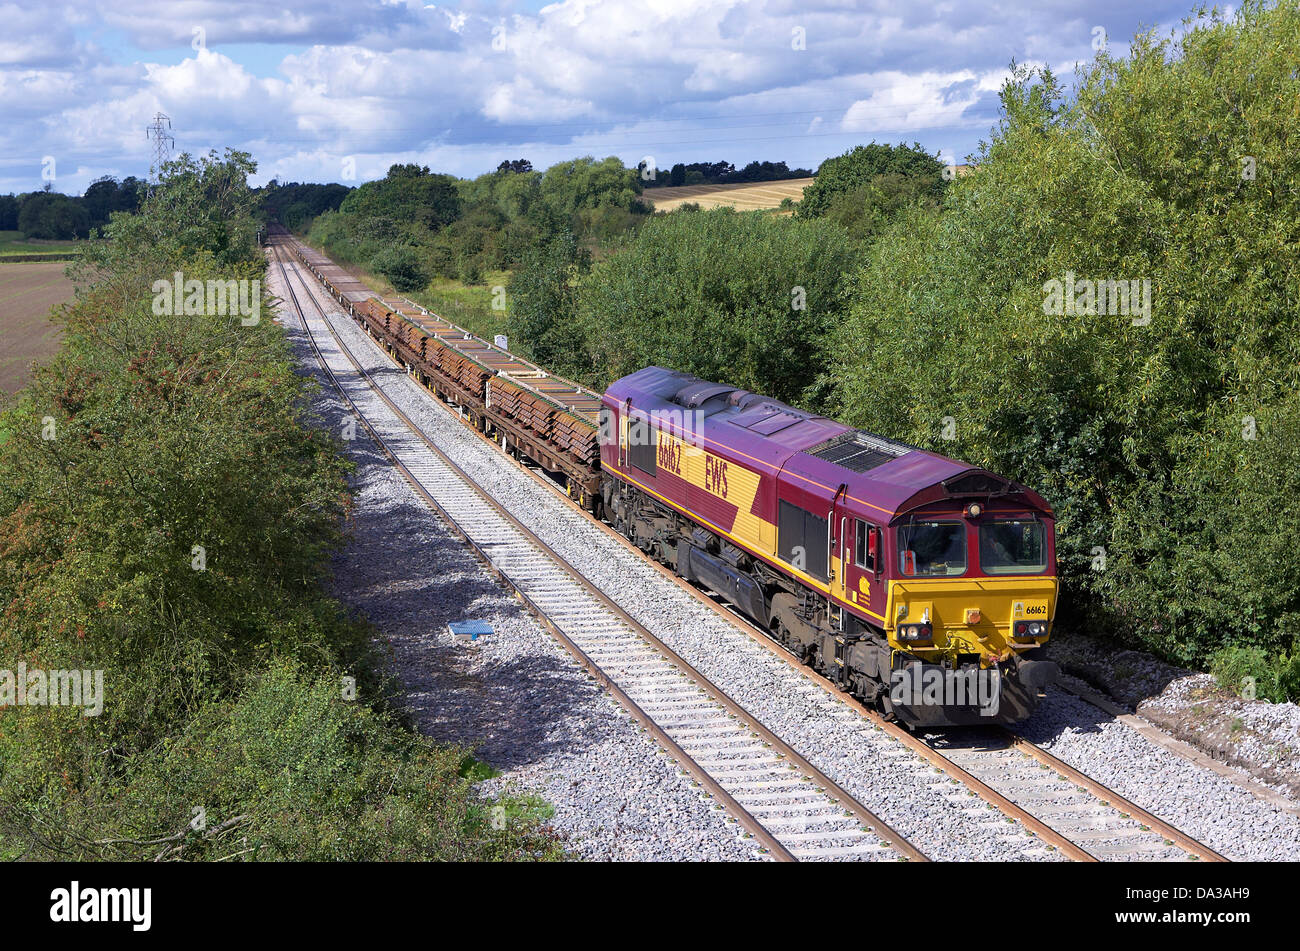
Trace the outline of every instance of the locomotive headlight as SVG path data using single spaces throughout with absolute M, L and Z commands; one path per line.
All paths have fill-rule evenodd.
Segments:
M 1013 626 L 1013 637 L 1016 639 L 1031 639 L 1046 635 L 1048 632 L 1048 626 L 1046 622 L 1034 621 L 1016 621 Z
M 900 641 L 927 641 L 931 639 L 933 634 L 932 624 L 927 623 L 911 623 L 898 626 L 897 637 Z

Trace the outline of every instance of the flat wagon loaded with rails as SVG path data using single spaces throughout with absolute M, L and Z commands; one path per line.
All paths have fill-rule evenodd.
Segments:
M 601 501 L 597 424 L 602 396 L 554 374 L 472 334 L 401 296 L 377 297 L 367 287 L 319 253 L 279 232 L 273 239 L 286 245 L 385 350 L 439 398 L 458 407 L 476 429 L 494 439 L 511 455 L 530 459 L 562 480 L 572 500 L 597 515 Z
M 1016 722 L 1031 714 L 1058 671 L 1043 655 L 1057 606 L 1053 512 L 1047 502 L 1030 489 L 979 468 L 847 426 L 747 391 L 651 366 L 612 383 L 603 396 L 556 376 L 400 297 L 378 298 L 318 253 L 272 231 L 270 241 L 286 244 L 398 363 L 514 457 L 530 459 L 566 487 L 570 498 L 679 575 L 724 597 L 804 661 L 856 696 L 909 726 Z M 995 681 L 994 704 L 974 686 L 982 676 Z

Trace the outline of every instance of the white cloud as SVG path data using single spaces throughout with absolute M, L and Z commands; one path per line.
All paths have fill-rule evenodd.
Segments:
M 968 151 L 992 124 L 998 87 L 1012 58 L 1066 64 L 1090 59 L 1091 25 L 1103 23 L 1114 45 L 1145 22 L 1169 22 L 1182 12 L 1182 3 L 1057 0 L 980 5 L 934 0 L 765 0 L 565 0 L 524 15 L 512 0 L 470 0 L 445 6 L 413 0 L 285 0 L 270 7 L 260 0 L 119 1 L 106 7 L 83 0 L 57 2 L 38 12 L 0 3 L 5 32 L 0 39 L 0 191 L 39 187 L 39 156 L 52 153 L 77 174 L 57 185 L 78 190 L 106 170 L 144 174 L 151 154 L 143 129 L 156 110 L 172 116 L 178 149 L 198 152 L 228 146 L 252 150 L 265 169 L 303 180 L 339 178 L 342 157 L 356 156 L 359 176 L 382 174 L 390 161 L 416 161 L 459 174 L 478 174 L 505 158 L 528 157 L 538 165 L 587 152 L 619 155 L 631 163 L 650 153 L 660 161 L 781 159 L 807 166 L 868 138 L 919 138 L 923 143 Z M 207 49 L 194 51 L 190 45 L 195 27 L 203 28 Z M 795 28 L 803 30 L 805 50 L 790 41 Z M 493 27 L 505 31 L 495 49 Z

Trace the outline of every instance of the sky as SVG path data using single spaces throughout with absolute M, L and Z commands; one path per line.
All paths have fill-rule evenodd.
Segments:
M 360 183 L 383 176 L 393 162 L 414 162 L 463 177 L 493 170 L 502 160 L 528 158 L 538 169 L 578 155 L 617 156 L 632 167 L 644 159 L 664 169 L 677 162 L 779 160 L 815 170 L 823 159 L 869 141 L 918 143 L 947 162 L 963 162 L 997 124 L 998 91 L 1012 61 L 1050 67 L 1069 83 L 1102 42 L 1121 56 L 1135 32 L 1153 28 L 1168 34 L 1190 10 L 1193 0 L 1042 0 L 564 0 L 475 0 L 449 5 L 393 0 L 169 0 L 52 0 L 39 6 L 0 2 L 0 193 L 34 191 L 50 181 L 55 190 L 77 195 L 101 175 L 148 177 L 154 156 L 147 128 L 157 113 L 168 115 L 174 153 L 236 148 L 251 152 L 259 165 L 254 185 L 270 180 Z

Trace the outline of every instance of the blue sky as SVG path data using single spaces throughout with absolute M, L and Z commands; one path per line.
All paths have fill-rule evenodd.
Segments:
M 661 168 L 677 162 L 779 160 L 814 169 L 825 158 L 867 141 L 916 141 L 948 160 L 963 160 L 997 121 L 997 93 L 1011 61 L 1049 66 L 1069 80 L 1103 33 L 1112 53 L 1122 53 L 1139 28 L 1170 32 L 1190 10 L 1191 0 L 972 2 L 961 0 L 577 0 L 436 4 L 398 0 L 265 0 L 97 3 L 54 0 L 39 9 L 0 2 L 0 106 L 3 110 L 0 192 L 35 190 L 52 174 L 55 189 L 77 194 L 99 175 L 148 175 L 152 152 L 144 130 L 156 111 L 170 115 L 177 152 L 237 147 L 252 152 L 261 166 L 256 180 L 359 182 L 381 176 L 393 161 L 414 161 L 464 177 L 491 170 L 503 159 L 527 157 L 539 168 L 577 155 L 617 155 L 630 165 L 649 157 Z

